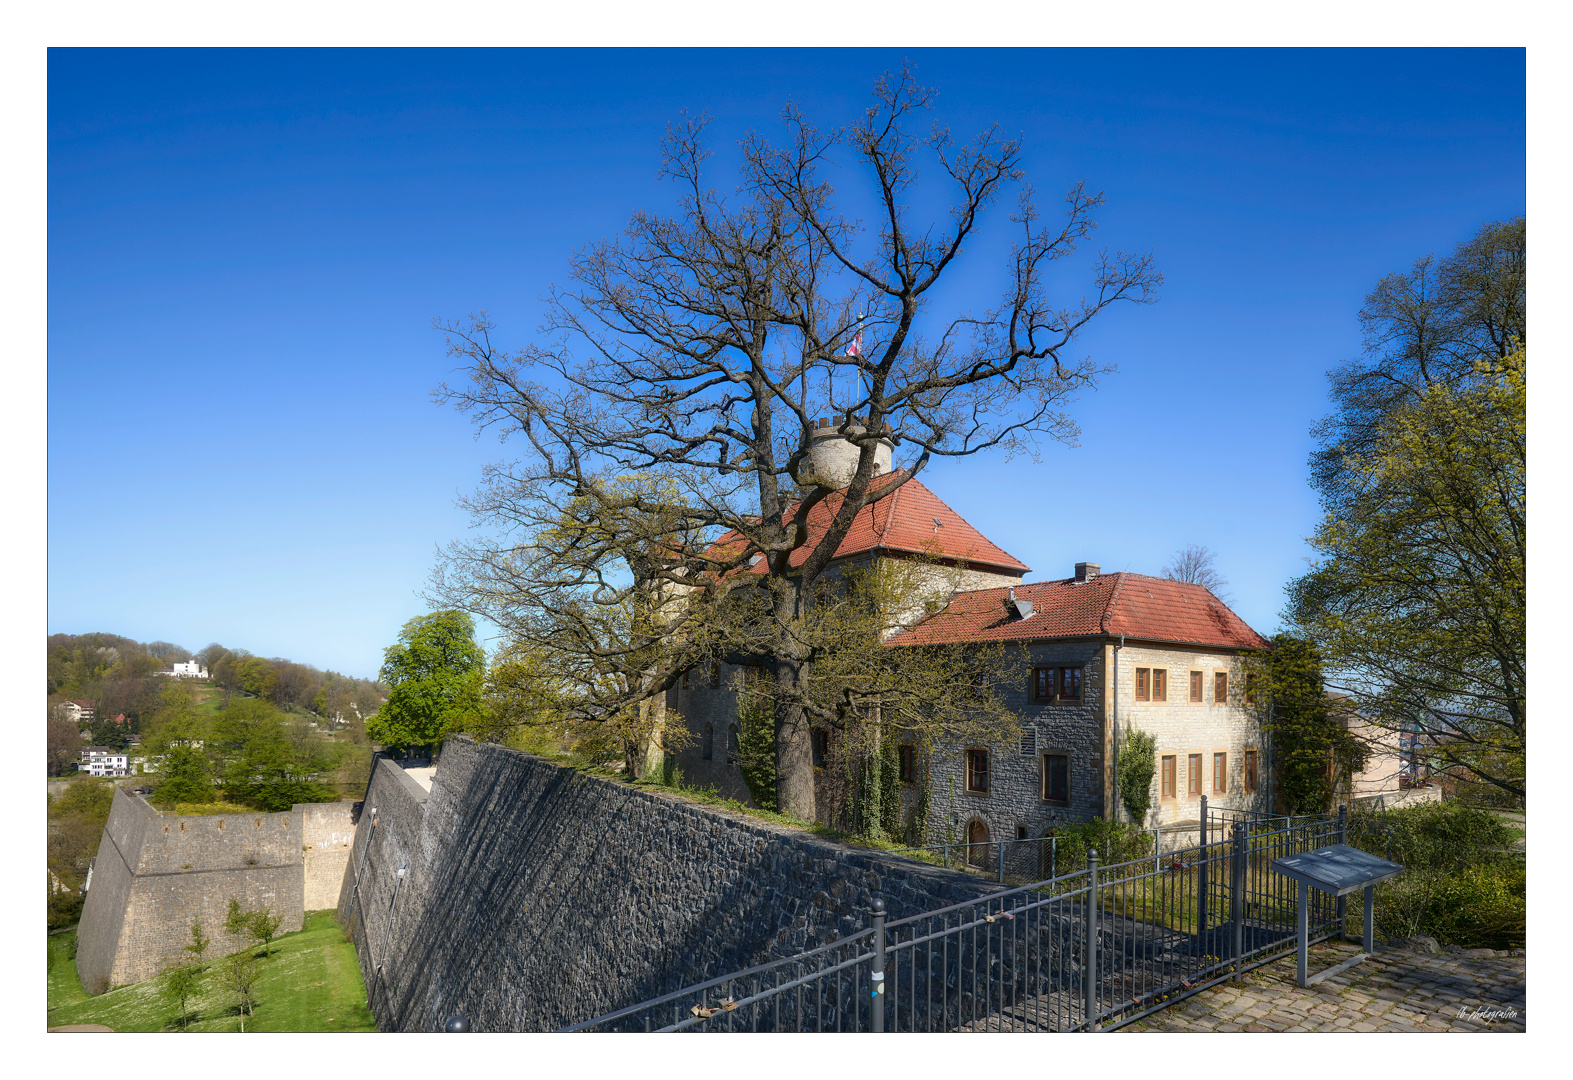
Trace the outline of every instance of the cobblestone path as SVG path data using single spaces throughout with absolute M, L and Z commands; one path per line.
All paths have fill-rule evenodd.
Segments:
M 1521 1032 L 1525 1030 L 1525 958 L 1490 954 L 1490 950 L 1473 950 L 1467 955 L 1437 955 L 1381 946 L 1373 958 L 1305 990 L 1295 986 L 1295 959 L 1292 954 L 1246 974 L 1240 984 L 1224 983 L 1119 1030 L 1123 1031 L 1253 1031 L 1400 1031 L 1423 1032 L 1474 1031 Z M 1311 948 L 1310 967 L 1312 974 L 1358 953 L 1358 946 L 1329 943 Z

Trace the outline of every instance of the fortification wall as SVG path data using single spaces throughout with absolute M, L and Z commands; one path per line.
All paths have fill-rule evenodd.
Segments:
M 84 987 L 95 992 L 155 976 L 166 962 L 185 959 L 191 924 L 198 921 L 210 942 L 209 956 L 220 956 L 244 948 L 247 938 L 223 931 L 230 898 L 249 910 L 265 906 L 282 918 L 279 933 L 292 932 L 302 927 L 307 879 L 303 835 L 310 820 L 314 846 L 325 849 L 314 869 L 320 906 L 333 906 L 331 879 L 342 875 L 351 804 L 304 804 L 287 812 L 184 817 L 160 812 L 143 799 L 117 790 L 95 865 L 78 932 L 77 968 Z M 331 847 L 337 829 L 338 849 Z
M 335 803 L 297 804 L 291 812 L 299 817 L 304 876 L 303 889 L 305 911 L 337 908 L 355 829 L 353 803 Z
M 355 940 L 372 1006 L 382 1030 L 433 1031 L 450 1015 L 466 1014 L 477 1031 L 548 1031 L 735 969 L 822 944 L 867 925 L 869 901 L 878 892 L 895 918 L 992 892 L 987 882 L 573 772 L 529 755 L 460 738 L 447 742 L 429 795 L 384 757 L 374 766 L 339 909 Z

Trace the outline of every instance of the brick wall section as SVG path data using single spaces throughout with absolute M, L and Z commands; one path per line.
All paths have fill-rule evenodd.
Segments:
M 248 910 L 266 906 L 282 918 L 280 934 L 301 929 L 306 897 L 305 822 L 310 821 L 314 845 L 322 851 L 313 870 L 320 907 L 333 907 L 347 849 L 349 804 L 302 804 L 287 812 L 200 816 L 165 814 L 121 789 L 116 792 L 79 925 L 77 967 L 83 985 L 93 992 L 153 977 L 168 960 L 184 959 L 192 922 L 199 922 L 210 941 L 209 958 L 222 956 L 246 946 L 246 938 L 225 934 L 223 924 L 232 896 Z M 339 838 L 337 850 L 331 846 L 336 829 Z
M 332 909 L 338 906 L 345 870 L 354 836 L 355 826 L 352 802 L 297 804 L 291 811 L 301 818 L 300 830 L 303 862 L 303 904 L 306 911 Z
M 992 892 L 987 882 L 576 773 L 525 754 L 456 737 L 445 746 L 429 797 L 383 757 L 374 766 L 339 909 L 354 938 L 380 1030 L 433 1031 L 450 1015 L 466 1014 L 477 1031 L 550 1031 L 739 968 L 821 944 L 867 925 L 868 903 L 877 891 L 897 918 Z

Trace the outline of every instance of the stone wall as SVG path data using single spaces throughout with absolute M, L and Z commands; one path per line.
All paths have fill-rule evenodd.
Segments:
M 291 811 L 301 817 L 300 827 L 303 863 L 303 904 L 306 911 L 337 908 L 355 829 L 353 802 L 298 804 Z
M 231 897 L 249 911 L 265 906 L 281 917 L 280 934 L 301 929 L 310 881 L 316 907 L 334 908 L 348 853 L 351 804 L 301 804 L 287 812 L 183 817 L 158 811 L 142 798 L 117 789 L 93 870 L 78 933 L 77 969 L 84 987 L 95 993 L 155 976 L 167 962 L 185 959 L 191 924 L 197 921 L 210 941 L 209 957 L 222 956 L 245 947 L 247 938 L 225 933 L 223 926 Z
M 866 926 L 870 899 L 878 892 L 898 918 L 991 892 L 988 882 L 682 801 L 659 793 L 586 776 L 528 755 L 459 737 L 447 742 L 429 795 L 385 757 L 376 760 L 346 873 L 339 914 L 354 936 L 374 1013 L 382 1030 L 433 1031 L 450 1015 L 464 1014 L 478 1031 L 550 1031 L 771 958 L 797 953 Z

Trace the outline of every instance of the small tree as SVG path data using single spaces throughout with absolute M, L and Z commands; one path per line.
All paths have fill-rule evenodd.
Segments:
M 165 974 L 164 995 L 167 1001 L 179 1005 L 181 1029 L 187 1031 L 189 1018 L 189 1002 L 197 993 L 202 972 L 200 966 L 193 964 L 177 964 L 168 968 Z
M 269 907 L 263 906 L 249 914 L 246 925 L 251 936 L 265 946 L 265 956 L 271 956 L 270 948 L 271 942 L 276 935 L 283 918 L 272 913 Z
M 191 940 L 185 947 L 185 951 L 192 954 L 194 958 L 192 963 L 200 972 L 206 970 L 205 953 L 210 943 L 209 939 L 204 936 L 199 921 L 194 921 L 190 927 Z
M 225 962 L 224 973 L 227 983 L 236 995 L 237 1011 L 241 1018 L 241 1032 L 245 1030 L 245 1016 L 254 1015 L 252 996 L 252 989 L 258 974 L 258 965 L 255 957 L 248 949 L 231 955 Z
M 1151 803 L 1151 786 L 1156 764 L 1156 741 L 1153 735 L 1129 728 L 1119 762 L 1119 780 L 1121 801 L 1137 827 L 1143 826 Z
M 227 933 L 231 935 L 247 933 L 247 923 L 248 913 L 241 908 L 238 899 L 231 897 L 229 903 L 224 926 Z

